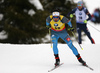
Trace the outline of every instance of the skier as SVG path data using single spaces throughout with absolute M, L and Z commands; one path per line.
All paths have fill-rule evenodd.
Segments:
M 65 16 L 61 15 L 60 15 L 59 11 L 55 11 L 51 14 L 53 15 L 48 16 L 46 19 L 46 27 L 49 29 L 51 29 L 51 36 L 53 44 L 53 50 L 56 62 L 55 61 L 55 66 L 58 66 L 60 64 L 60 60 L 57 46 L 58 42 L 59 37 L 60 38 L 66 42 L 69 47 L 72 51 L 75 56 L 77 57 L 78 61 L 84 65 L 86 65 L 86 64 L 85 60 L 84 62 L 77 50 L 73 45 L 69 35 L 68 34 L 65 28 L 65 26 L 66 22 L 69 26 L 71 31 L 75 31 L 74 30 L 70 21 L 71 20 L 68 20 Z
M 81 37 L 81 31 L 83 30 L 88 37 L 91 41 L 92 44 L 95 44 L 94 40 L 91 36 L 89 31 L 88 30 L 87 25 L 87 21 L 91 19 L 91 16 L 88 10 L 84 7 L 83 8 L 83 3 L 84 2 L 80 1 L 77 3 L 77 7 L 74 9 L 69 13 L 68 12 L 68 16 L 70 16 L 70 18 L 73 18 L 73 13 L 75 13 L 76 18 L 76 22 L 78 35 L 79 44 L 82 44 Z M 86 15 L 88 15 L 88 19 L 86 19 Z

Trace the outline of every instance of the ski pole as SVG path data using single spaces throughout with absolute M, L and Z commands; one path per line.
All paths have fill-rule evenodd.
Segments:
M 99 30 L 88 23 L 86 24 L 88 24 L 93 28 L 99 32 L 100 32 L 100 30 Z
M 75 38 L 76 39 L 76 37 L 74 33 L 74 32 L 71 31 L 73 35 Z M 82 50 L 83 50 L 83 49 L 80 44 L 79 44 L 77 40 L 76 40 L 79 45 Z M 72 19 L 73 18 L 70 18 L 70 22 Z
M 49 29 L 50 41 L 51 47 L 52 49 L 52 44 L 51 33 L 51 28 L 49 28 Z
M 77 40 L 76 40 L 80 47 L 82 49 L 83 51 L 83 49 L 80 44 L 79 44 Z M 72 33 L 75 38 L 76 39 L 76 37 L 73 31 Z

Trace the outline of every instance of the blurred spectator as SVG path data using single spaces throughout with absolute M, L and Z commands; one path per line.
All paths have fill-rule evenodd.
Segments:
M 91 18 L 92 16 L 91 21 L 95 23 L 96 20 L 93 14 L 92 13 Z
M 95 23 L 100 23 L 100 9 L 98 8 L 97 7 L 94 11 L 94 13 L 90 16 L 92 16 L 91 21 Z
M 99 10 L 97 9 L 96 8 L 93 14 L 95 17 L 99 17 Z

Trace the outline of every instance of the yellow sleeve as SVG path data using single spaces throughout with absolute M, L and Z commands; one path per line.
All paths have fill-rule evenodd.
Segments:
M 50 15 L 50 19 L 54 18 L 52 17 L 54 16 Z
M 64 16 L 62 15 L 60 15 L 60 19 L 62 20 Z

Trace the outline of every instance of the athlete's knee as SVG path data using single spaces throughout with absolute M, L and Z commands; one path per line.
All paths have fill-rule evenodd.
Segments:
M 69 48 L 72 48 L 73 46 L 72 42 L 70 41 L 68 44 Z
M 53 40 L 53 48 L 54 54 L 58 54 L 57 42 L 56 40 Z
M 53 38 L 52 40 L 53 44 L 57 44 L 57 42 L 56 38 Z
M 78 29 L 76 29 L 78 33 L 81 31 L 79 27 L 76 28 Z
M 68 46 L 71 42 L 72 44 L 72 42 L 69 35 L 68 35 L 63 39 L 67 44 Z
M 52 41 L 53 43 L 57 43 L 57 41 L 56 37 L 52 35 Z
M 77 49 L 76 49 L 72 43 L 71 43 L 68 45 L 73 52 L 74 55 L 77 55 L 78 53 Z

